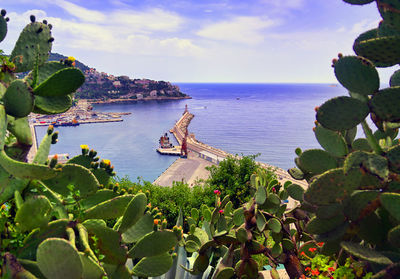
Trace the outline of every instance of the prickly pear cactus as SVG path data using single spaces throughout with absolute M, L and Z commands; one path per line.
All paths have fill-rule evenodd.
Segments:
M 58 163 L 57 155 L 48 160 L 51 145 L 58 141 L 58 134 L 50 125 L 32 161 L 27 163 L 27 155 L 32 143 L 32 136 L 27 116 L 32 112 L 47 114 L 53 114 L 63 112 L 70 109 L 73 92 L 80 87 L 84 81 L 84 76 L 81 71 L 71 66 L 70 62 L 47 62 L 53 40 L 51 36 L 51 26 L 45 21 L 39 22 L 31 15 L 31 22 L 22 32 L 10 57 L 1 57 L 0 84 L 0 251 L 1 262 L 0 278 L 111 278 L 123 278 L 158 276 L 168 272 L 173 264 L 173 249 L 181 238 L 181 230 L 166 230 L 166 222 L 159 222 L 159 213 L 147 207 L 147 196 L 142 193 L 132 195 L 112 183 L 110 179 L 115 173 L 110 161 L 97 157 L 97 152 L 85 145 L 81 146 L 82 154 L 71 159 L 64 164 Z M 7 23 L 6 12 L 2 9 L 0 19 L 0 42 L 4 39 L 7 32 Z M 15 73 L 31 71 L 23 80 L 17 79 Z
M 253 174 L 251 178 L 251 185 L 255 193 L 252 199 L 244 206 L 235 209 L 228 195 L 221 199 L 219 190 L 215 190 L 216 197 L 215 208 L 211 209 L 204 204 L 200 210 L 193 209 L 191 216 L 186 218 L 190 231 L 185 235 L 183 244 L 187 253 L 194 259 L 192 265 L 182 267 L 193 275 L 205 277 L 203 275 L 213 274 L 211 278 L 258 278 L 260 267 L 253 256 L 261 254 L 265 256 L 272 268 L 271 275 L 275 276 L 278 265 L 282 264 L 291 278 L 301 278 L 304 269 L 299 260 L 301 252 L 308 249 L 310 244 L 318 247 L 316 242 L 304 229 L 309 217 L 298 205 L 288 209 L 287 204 L 289 197 L 302 202 L 304 190 L 301 186 L 287 182 L 283 185 L 274 179 L 270 179 L 264 170 L 258 170 L 258 174 Z
M 345 2 L 356 5 L 362 5 L 375 2 L 383 19 L 377 28 L 363 33 L 355 40 L 353 48 L 358 56 L 344 56 L 340 54 L 333 61 L 334 72 L 340 84 L 349 91 L 349 96 L 341 96 L 329 100 L 316 109 L 316 126 L 314 130 L 317 139 L 323 149 L 302 151 L 297 148 L 295 162 L 297 166 L 289 171 L 295 179 L 306 179 L 309 183 L 309 187 L 299 198 L 303 199 L 302 208 L 312 214 L 312 218 L 305 228 L 307 232 L 315 236 L 316 240 L 323 242 L 322 252 L 327 254 L 350 255 L 359 261 L 369 262 L 369 271 L 376 273 L 375 278 L 400 278 L 400 179 L 400 145 L 397 137 L 400 124 L 399 72 L 395 72 L 390 80 L 390 87 L 381 89 L 379 76 L 376 67 L 388 67 L 400 63 L 400 5 L 398 1 L 387 0 L 373 1 L 345 0 Z M 355 139 L 356 131 L 360 125 L 366 137 Z M 376 128 L 371 129 L 366 119 L 369 115 Z

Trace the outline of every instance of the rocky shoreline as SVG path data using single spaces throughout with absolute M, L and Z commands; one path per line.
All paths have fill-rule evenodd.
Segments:
M 91 99 L 86 99 L 87 102 L 91 104 L 105 104 L 122 103 L 126 103 L 142 101 L 152 101 L 157 100 L 155 101 L 162 100 L 175 100 L 188 99 L 192 99 L 192 97 L 190 96 L 176 97 L 159 96 L 157 97 L 147 97 L 139 99 L 127 99 L 123 98 L 119 99 L 109 99 L 105 100 Z

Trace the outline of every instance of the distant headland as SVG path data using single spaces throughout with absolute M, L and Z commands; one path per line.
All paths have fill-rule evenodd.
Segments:
M 136 101 L 159 100 L 190 99 L 191 97 L 181 92 L 178 86 L 165 81 L 156 81 L 148 79 L 131 79 L 127 76 L 116 76 L 103 72 L 99 72 L 94 68 L 88 66 L 77 60 L 75 60 L 75 67 L 79 68 L 85 75 L 85 82 L 78 90 L 75 94 L 76 99 L 86 99 L 92 103 L 106 103 L 129 102 Z M 51 53 L 49 60 L 52 61 L 57 61 L 68 58 L 67 57 L 57 53 Z

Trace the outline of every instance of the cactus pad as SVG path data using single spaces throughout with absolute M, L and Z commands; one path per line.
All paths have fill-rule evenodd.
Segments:
M 399 30 L 400 30 L 400 12 L 399 14 L 400 6 L 397 0 L 381 0 L 377 2 L 378 9 L 385 23 Z
M 400 248 L 400 225 L 396 227 L 389 231 L 388 236 L 389 242 L 393 245 Z
M 306 231 L 312 234 L 323 234 L 333 230 L 345 222 L 345 219 L 343 215 L 338 215 L 329 219 L 321 219 L 317 217 L 313 217 L 307 224 L 306 229 Z
M 49 61 L 38 67 L 38 74 L 37 78 L 36 85 L 38 85 L 45 81 L 48 78 L 55 73 L 60 70 L 69 67 L 64 64 L 60 62 L 54 61 Z M 26 81 L 31 85 L 33 82 L 33 72 L 30 72 L 25 78 Z
M 48 278 L 71 279 L 78 279 L 82 278 L 83 268 L 81 260 L 79 255 L 75 248 L 67 241 L 63 239 L 53 238 L 49 238 L 42 242 L 39 246 L 37 252 L 37 263 L 39 267 L 41 272 Z
M 370 106 L 372 111 L 380 120 L 393 122 L 400 121 L 400 87 L 392 87 L 379 91 L 370 101 Z
M 326 102 L 318 109 L 316 117 L 318 122 L 324 127 L 335 131 L 339 131 L 348 130 L 354 127 L 363 121 L 369 113 L 369 109 L 366 103 L 350 97 L 342 96 L 331 99 Z
M 400 146 L 398 145 L 396 145 L 388 150 L 386 155 L 389 162 L 389 169 L 397 173 L 400 173 Z
M 34 94 L 39 96 L 48 97 L 55 97 L 64 96 L 70 94 L 74 92 L 84 83 L 85 79 L 84 75 L 83 75 L 82 71 L 76 68 L 66 68 L 58 71 L 49 77 L 44 81 L 34 88 Z
M 400 86 L 400 70 L 398 70 L 394 72 L 390 78 L 390 87 Z
M 373 153 L 369 153 L 361 151 L 355 151 L 350 154 L 346 159 L 344 163 L 344 167 L 343 168 L 345 173 L 354 168 L 358 168 L 362 167 L 370 173 L 374 174 L 382 178 L 382 179 L 386 179 L 389 174 L 388 163 L 387 158 L 377 155 Z
M 286 189 L 290 197 L 296 200 L 301 201 L 303 200 L 304 189 L 299 185 L 295 184 L 289 184 Z
M 371 206 L 372 202 L 378 198 L 379 192 L 377 191 L 355 191 L 351 196 L 349 202 L 349 204 L 348 202 L 344 211 L 345 215 L 352 221 L 356 221 L 360 218 L 366 217 L 362 215 L 364 215 L 368 214 L 368 206 Z
M 343 210 L 343 208 L 342 204 L 332 204 L 328 205 L 318 206 L 317 210 L 316 211 L 316 216 L 320 219 L 328 219 L 340 214 L 342 214 Z
M 43 165 L 38 165 L 30 164 L 14 160 L 8 157 L 4 150 L 0 152 L 0 165 L 11 174 L 12 174 L 16 177 L 26 179 L 24 178 L 31 179 L 48 179 L 56 176 L 59 171 L 52 169 L 47 166 Z
M 0 16 L 0 42 L 3 41 L 6 36 L 7 32 L 7 23 L 4 17 L 2 16 Z
M 83 224 L 87 230 L 89 236 L 96 236 L 98 239 L 96 248 L 99 249 L 100 253 L 106 257 L 103 260 L 104 263 L 117 264 L 125 264 L 127 257 L 127 251 L 126 247 L 121 245 L 120 238 L 121 240 L 121 235 L 116 231 L 110 228 L 106 227 L 103 223 L 96 220 L 86 220 Z
M 279 233 L 280 232 L 282 228 L 281 224 L 278 219 L 274 218 L 270 218 L 272 219 L 268 220 L 268 224 L 267 222 L 268 227 L 271 231 L 275 233 Z
M 79 155 L 75 156 L 66 162 L 69 164 L 77 164 L 82 166 L 86 168 L 91 168 L 91 166 L 92 158 L 90 156 L 86 155 Z
M 327 152 L 323 150 L 317 149 L 311 149 L 303 152 L 300 156 L 298 161 L 300 169 L 306 172 L 314 174 L 320 174 L 326 171 L 337 167 L 337 163 L 335 158 Z
M 400 36 L 388 36 L 386 37 L 378 37 L 362 41 L 355 41 L 353 48 L 356 54 L 360 56 L 364 57 L 370 60 L 378 67 L 388 67 L 400 63 Z
M 29 180 L 25 179 L 19 179 L 9 174 L 5 169 L 0 166 L 0 204 L 2 204 L 9 200 L 13 196 L 15 191 L 17 191 L 21 192 L 25 189 L 29 182 Z
M 147 205 L 147 198 L 145 194 L 143 193 L 139 193 L 131 200 L 127 206 L 123 216 L 121 224 L 118 230 L 118 231 L 122 233 L 124 232 L 132 226 L 135 225 L 138 220 L 142 217 Z
M 23 118 L 18 118 L 16 119 L 11 116 L 7 116 L 8 123 L 7 128 L 9 132 L 10 132 L 17 138 L 18 142 L 19 142 L 26 145 L 32 145 L 32 136 L 31 131 L 29 125 L 28 119 L 27 117 Z
M 372 152 L 372 149 L 368 142 L 368 140 L 364 138 L 358 138 L 360 139 L 356 139 L 352 144 L 352 148 L 355 150 L 370 152 Z
M 72 99 L 71 95 L 64 95 L 66 96 L 54 97 L 49 97 L 35 96 L 35 101 L 33 111 L 34 113 L 47 114 L 56 114 L 66 112 L 72 105 Z
M 47 226 L 42 228 L 33 230 L 29 235 L 25 238 L 23 247 L 20 248 L 17 252 L 17 256 L 24 259 L 35 260 L 36 258 L 36 251 L 39 244 L 47 238 L 52 237 L 62 238 L 62 237 L 66 236 L 66 228 L 68 224 L 68 220 L 61 219 L 59 220 L 53 221 L 47 224 Z
M 317 139 L 320 145 L 328 152 L 334 156 L 339 157 L 345 156 L 348 152 L 347 145 L 342 135 L 341 135 L 337 132 L 327 129 L 323 128 L 321 125 L 317 125 L 315 128 L 314 132 Z
M 15 222 L 19 223 L 19 228 L 23 231 L 29 231 L 39 227 L 45 226 L 50 219 L 51 215 L 50 215 L 52 207 L 51 203 L 46 197 L 42 196 L 36 196 L 31 198 L 24 202 L 17 212 L 15 218 Z
M 25 27 L 21 33 L 11 54 L 10 59 L 15 63 L 16 67 L 16 72 L 25 72 L 30 70 L 34 68 L 36 57 L 38 57 L 38 64 L 41 65 L 47 61 L 51 50 L 52 45 L 51 34 L 50 28 L 46 24 L 39 22 L 34 22 L 29 24 Z
M 99 204 L 92 207 L 85 211 L 85 219 L 106 219 L 104 220 L 118 218 L 123 215 L 125 211 L 127 206 L 134 196 L 132 195 L 126 195 L 122 196 L 119 196 L 103 202 Z
M 392 262 L 389 258 L 378 252 L 369 248 L 359 245 L 361 244 L 350 242 L 341 242 L 341 246 L 349 253 L 361 259 L 371 262 L 379 264 L 386 265 L 391 264 Z
M 380 200 L 384 208 L 398 221 L 400 221 L 400 194 L 396 193 L 384 193 L 380 196 Z
M 296 168 L 292 168 L 288 170 L 288 172 L 291 176 L 293 178 L 297 180 L 301 180 L 304 179 L 304 174 L 300 169 Z
M 52 141 L 53 133 L 50 134 L 46 133 L 41 142 L 37 152 L 32 162 L 32 163 L 37 164 L 45 164 L 48 158 Z M 28 127 L 28 128 L 30 132 L 29 125 Z
M 122 239 L 124 243 L 132 243 L 136 242 L 144 236 L 149 233 L 153 231 L 154 222 L 152 217 L 150 213 L 146 213 L 145 215 L 136 222 L 136 224 L 127 229 L 122 235 Z
M 267 196 L 266 188 L 265 187 L 260 185 L 257 189 L 256 191 L 255 198 L 256 203 L 261 205 L 264 204 L 265 200 L 266 200 Z
M 107 189 L 101 189 L 94 194 L 89 196 L 89 197 L 80 201 L 80 204 L 82 208 L 87 209 L 97 205 L 101 203 L 116 197 L 118 194 L 111 190 Z
M 32 111 L 33 107 L 34 99 L 32 92 L 32 90 L 27 83 L 21 80 L 14 80 L 7 89 L 3 97 L 4 104 L 7 114 L 11 115 L 15 117 L 24 117 L 28 115 Z
M 342 169 L 335 169 L 326 172 L 321 175 L 311 183 L 304 195 L 304 200 L 312 204 L 319 205 L 328 205 L 333 203 L 337 203 L 342 201 L 352 193 L 358 187 L 361 180 L 361 172 L 357 170 L 348 171 L 350 172 L 345 175 Z
M 133 268 L 131 272 L 132 272 L 134 276 L 143 277 L 152 277 L 159 276 L 167 272 L 170 268 L 173 262 L 172 257 L 167 253 L 165 253 L 160 255 L 152 257 L 146 257 L 140 260 Z
M 352 92 L 358 93 L 364 95 L 371 95 L 379 89 L 379 78 L 378 73 L 373 64 L 368 60 L 362 57 L 350 56 L 346 56 L 339 59 L 335 64 L 335 73 L 336 77 L 341 84 L 347 89 Z
M 74 190 L 79 190 L 82 198 L 90 194 L 95 192 L 98 188 L 99 184 L 97 180 L 93 174 L 87 169 L 79 165 L 71 164 L 65 164 L 62 168 L 62 172 L 59 172 L 57 176 L 49 180 L 45 181 L 45 184 L 52 190 L 62 195 L 67 196 L 70 192 L 67 186 L 71 184 L 74 185 Z
M 91 258 L 83 253 L 79 252 L 79 255 L 82 263 L 83 269 L 82 279 L 97 279 L 101 278 L 105 274 L 104 273 L 101 267 Z

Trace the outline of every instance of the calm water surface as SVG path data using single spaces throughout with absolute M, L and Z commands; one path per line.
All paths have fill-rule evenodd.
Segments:
M 295 156 L 294 151 L 296 147 L 306 148 L 319 147 L 312 131 L 315 118 L 314 107 L 335 96 L 347 94 L 342 87 L 332 87 L 325 84 L 178 84 L 183 92 L 189 94 L 194 99 L 185 100 L 155 101 L 120 104 L 96 105 L 95 110 L 106 112 L 131 112 L 131 115 L 123 116 L 124 122 L 81 125 L 77 127 L 59 127 L 59 142 L 52 146 L 51 153 L 68 153 L 72 156 L 80 153 L 80 144 L 85 144 L 98 151 L 99 156 L 111 160 L 119 177 L 127 175 L 134 181 L 140 176 L 145 180 L 154 181 L 177 157 L 161 156 L 156 151 L 159 137 L 170 129 L 180 117 L 186 105 L 195 116 L 189 127 L 190 132 L 194 133 L 198 140 L 231 153 L 248 155 L 261 153 L 257 160 L 286 169 L 294 166 L 293 160 Z M 36 127 L 39 140 L 45 135 L 46 127 Z

